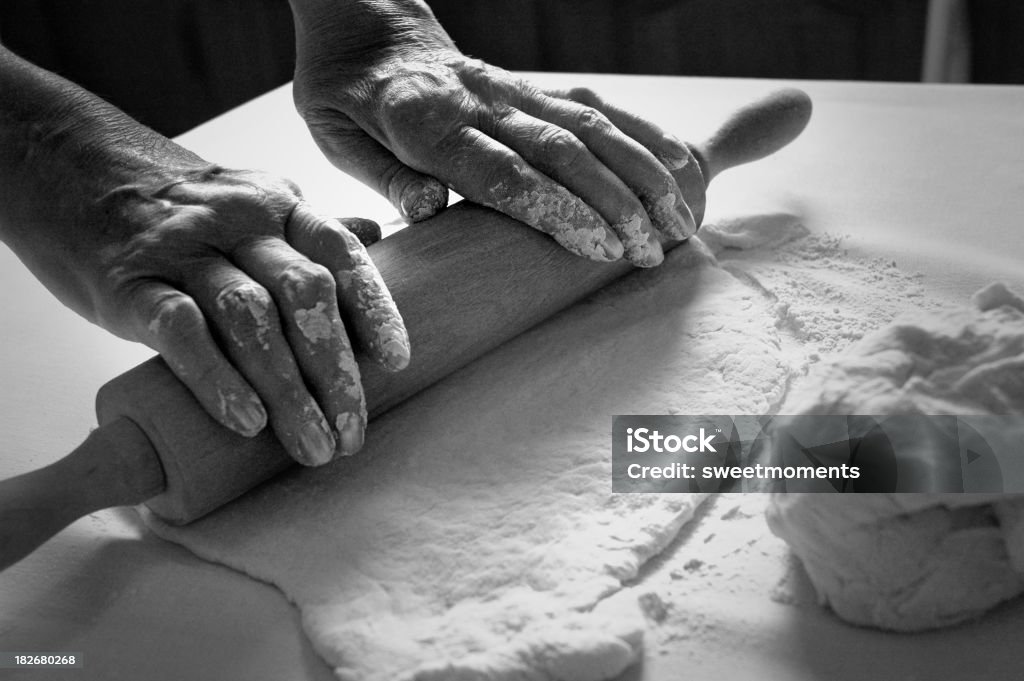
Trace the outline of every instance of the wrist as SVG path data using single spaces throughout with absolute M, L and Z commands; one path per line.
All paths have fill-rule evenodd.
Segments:
M 67 81 L 34 66 L 0 48 L 0 144 L 0 237 L 61 300 L 90 317 L 84 299 L 88 288 L 79 273 L 116 230 L 122 214 L 136 199 L 121 189 L 128 186 L 158 186 L 173 181 L 209 164 L 135 121 L 118 109 Z
M 420 0 L 289 0 L 295 21 L 297 47 L 301 69 L 304 62 L 329 61 L 333 69 L 354 74 L 394 57 L 399 57 L 424 45 L 441 46 L 455 50 L 454 43 L 439 24 L 428 6 Z
M 115 107 L 69 82 L 19 58 L 0 46 L 0 89 L 5 95 L 0 105 L 0 190 L 5 198 L 0 204 L 0 236 L 7 240 L 13 230 L 26 227 L 40 214 L 61 217 L 61 208 L 77 202 L 95 200 L 114 187 L 129 182 L 161 182 L 174 175 L 205 164 L 201 159 L 129 117 Z

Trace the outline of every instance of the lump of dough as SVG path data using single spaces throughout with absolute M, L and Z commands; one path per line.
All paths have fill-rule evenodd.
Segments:
M 1024 498 L 1000 494 L 818 494 L 776 493 L 769 504 L 768 523 L 773 532 L 787 541 L 802 561 L 822 603 L 852 623 L 900 631 L 915 631 L 955 624 L 977 616 L 1024 591 Z M 970 307 L 896 322 L 861 341 L 833 361 L 825 363 L 781 411 L 788 414 L 991 414 L 1024 415 L 1024 300 L 1000 284 L 994 284 L 973 295 Z M 1006 432 L 1001 447 L 1005 452 L 1024 447 L 1024 432 Z

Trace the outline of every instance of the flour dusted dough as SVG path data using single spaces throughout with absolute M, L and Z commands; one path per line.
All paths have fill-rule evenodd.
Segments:
M 506 345 L 375 422 L 362 453 L 317 470 L 295 470 L 185 529 L 155 525 L 157 531 L 201 555 L 277 585 L 301 610 L 304 627 L 318 651 L 341 679 L 390 680 L 476 679 L 584 681 L 613 678 L 638 658 L 644 624 L 636 595 L 622 589 L 646 560 L 665 548 L 703 498 L 688 494 L 610 494 L 610 437 L 613 413 L 766 413 L 780 402 L 790 375 L 765 298 L 722 269 L 696 239 L 672 252 L 661 268 L 636 273 L 593 298 Z
M 992 494 L 884 494 L 849 495 L 781 494 L 774 496 L 767 517 L 774 532 L 788 541 L 805 566 L 822 600 L 849 622 L 905 631 L 935 628 L 972 618 L 1024 591 L 1024 502 L 1015 497 Z M 975 294 L 970 307 L 898 322 L 864 339 L 805 382 L 806 388 L 788 400 L 782 412 L 796 414 L 1004 414 L 1024 416 L 1024 300 L 998 283 Z M 1024 432 L 1004 432 L 1003 450 L 1024 449 Z

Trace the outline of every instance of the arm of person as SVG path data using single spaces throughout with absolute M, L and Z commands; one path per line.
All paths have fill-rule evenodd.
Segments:
M 461 54 L 422 0 L 290 0 L 296 25 L 297 51 L 294 99 L 316 142 L 333 164 L 378 190 L 412 223 L 430 217 L 446 206 L 449 187 L 468 199 L 493 208 L 551 235 L 568 250 L 599 262 L 626 258 L 636 266 L 654 266 L 664 259 L 658 237 L 683 240 L 695 232 L 694 219 L 670 173 L 689 157 L 682 143 L 646 121 L 609 104 L 590 91 L 544 92 L 507 72 Z
M 352 454 L 361 446 L 366 419 L 365 403 L 350 338 L 384 366 L 398 370 L 409 362 L 409 340 L 397 309 L 363 246 L 342 224 L 314 213 L 290 181 L 254 171 L 226 169 L 201 158 L 137 122 L 109 104 L 69 82 L 28 63 L 0 45 L 0 237 L 63 304 L 123 338 L 145 343 L 158 352 L 214 419 L 242 435 L 253 436 L 268 424 L 288 451 L 299 463 L 323 464 L 337 453 Z

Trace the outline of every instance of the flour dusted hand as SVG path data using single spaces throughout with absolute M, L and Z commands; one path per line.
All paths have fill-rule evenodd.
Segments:
M 638 266 L 654 266 L 664 260 L 658 234 L 670 239 L 685 239 L 695 231 L 694 220 L 668 168 L 688 156 L 683 145 L 651 124 L 607 104 L 586 89 L 547 94 L 508 73 L 461 54 L 424 4 L 416 0 L 369 0 L 342 4 L 315 0 L 291 0 L 296 19 L 298 50 L 294 95 L 297 106 L 318 145 L 333 164 L 380 191 L 412 222 L 430 217 L 446 206 L 449 186 L 470 200 L 496 209 L 553 237 L 570 252 L 601 262 L 624 257 Z
M 215 419 L 239 433 L 250 437 L 269 425 L 295 460 L 312 465 L 325 463 L 337 453 L 352 454 L 361 447 L 367 413 L 349 335 L 372 357 L 393 370 L 409 363 L 408 339 L 399 313 L 361 243 L 340 222 L 315 215 L 290 181 L 260 172 L 227 169 L 208 163 L 71 84 L 26 63 L 0 48 L 3 84 L 13 97 L 5 98 L 1 131 L 13 152 L 0 159 L 0 178 L 5 198 L 0 209 L 0 235 L 50 290 L 77 313 L 122 337 L 146 343 L 157 351 Z

